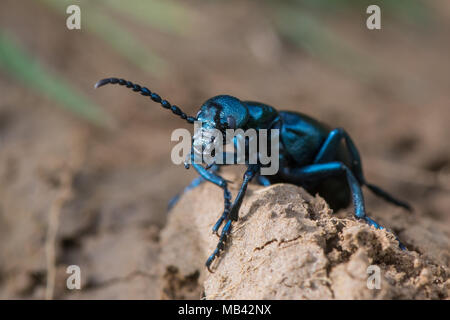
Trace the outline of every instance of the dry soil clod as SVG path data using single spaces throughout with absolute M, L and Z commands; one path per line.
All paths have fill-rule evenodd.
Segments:
M 393 235 L 383 230 L 376 230 L 353 218 L 350 212 L 346 219 L 335 216 L 322 198 L 311 196 L 301 188 L 286 184 L 274 185 L 266 188 L 251 186 L 241 209 L 239 222 L 234 223 L 231 239 L 218 261 L 213 264 L 214 273 L 207 273 L 204 262 L 216 244 L 217 238 L 209 231 L 223 208 L 220 190 L 214 186 L 205 184 L 186 194 L 170 214 L 167 225 L 161 234 L 160 290 L 162 298 L 248 299 L 386 299 L 399 298 L 408 299 L 447 298 L 449 292 L 448 267 L 412 251 L 401 251 Z M 367 285 L 368 274 L 367 269 L 369 265 L 378 265 L 381 271 L 381 288 L 370 290 Z M 442 248 L 447 256 L 449 248 Z

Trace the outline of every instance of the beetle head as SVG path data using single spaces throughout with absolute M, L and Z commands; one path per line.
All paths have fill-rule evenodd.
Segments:
M 202 128 L 207 129 L 217 129 L 223 132 L 227 129 L 233 129 L 242 128 L 246 123 L 248 119 L 248 108 L 238 99 L 228 95 L 219 95 L 207 100 L 202 106 L 197 115 L 197 121 L 202 121 Z
M 237 98 L 227 95 L 219 95 L 207 100 L 200 109 L 197 115 L 197 121 L 201 121 L 201 128 L 195 134 L 193 144 L 196 152 L 201 152 L 201 150 L 211 150 L 217 142 L 212 134 L 214 129 L 219 130 L 222 134 L 224 139 L 223 143 L 225 144 L 230 141 L 225 141 L 226 134 L 226 129 L 234 129 L 243 128 L 248 121 L 249 113 L 247 107 Z

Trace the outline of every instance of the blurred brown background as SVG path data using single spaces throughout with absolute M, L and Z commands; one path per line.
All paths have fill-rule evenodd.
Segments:
M 367 205 L 371 216 L 394 228 L 401 238 L 412 231 L 395 229 L 395 220 L 409 219 L 412 229 L 432 223 L 437 226 L 428 236 L 428 241 L 439 241 L 439 234 L 450 234 L 450 78 L 450 1 L 355 1 L 218 1 L 195 0 L 183 1 L 115 1 L 1 0 L 0 10 L 0 298 L 158 298 L 155 269 L 158 258 L 158 232 L 165 224 L 167 201 L 196 175 L 171 163 L 171 130 L 188 125 L 154 103 L 128 90 L 114 86 L 93 90 L 96 80 L 111 76 L 121 77 L 148 87 L 192 115 L 205 100 L 217 94 L 230 94 L 245 100 L 257 100 L 281 109 L 299 110 L 335 127 L 342 126 L 351 134 L 360 150 L 368 180 L 411 202 L 416 210 L 410 215 L 366 193 Z M 82 290 L 68 291 L 65 286 L 66 267 L 72 264 L 80 265 L 82 275 Z M 366 29 L 366 9 L 369 4 L 380 4 L 382 30 Z M 75 3 L 81 7 L 81 30 L 67 30 L 66 7 Z M 420 251 L 420 245 L 411 240 L 408 244 Z

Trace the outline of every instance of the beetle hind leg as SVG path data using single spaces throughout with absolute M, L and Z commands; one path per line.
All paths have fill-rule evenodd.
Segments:
M 375 185 L 365 182 L 365 185 L 376 195 L 382 198 L 386 201 L 398 206 L 402 207 L 407 210 L 409 211 L 413 211 L 412 207 L 406 202 L 399 200 L 392 196 L 390 194 L 383 190 L 379 187 Z
M 346 148 L 349 154 L 351 162 L 351 169 L 357 179 L 361 185 L 366 185 L 374 194 L 388 202 L 404 208 L 409 211 L 412 211 L 412 207 L 406 202 L 399 200 L 380 188 L 367 182 L 364 177 L 362 168 L 362 164 L 360 156 L 355 144 L 347 132 L 341 128 L 336 128 L 330 132 L 317 155 L 313 163 L 325 163 L 334 160 L 341 142 L 343 138 L 345 141 Z
M 306 181 L 315 181 L 340 174 L 344 173 L 351 191 L 354 207 L 356 217 L 365 221 L 370 225 L 378 229 L 386 229 L 366 215 L 363 196 L 360 184 L 355 176 L 347 166 L 340 162 L 330 162 L 324 163 L 314 164 L 299 168 L 284 168 L 282 173 L 290 182 L 299 183 Z M 397 238 L 400 247 L 403 251 L 405 247 Z
M 398 241 L 400 249 L 405 250 L 406 250 L 406 248 L 405 246 L 393 232 L 385 228 L 379 224 L 369 217 L 367 216 L 364 217 L 364 218 L 367 223 L 371 226 L 373 226 L 377 229 L 383 230 L 384 229 L 385 229 L 393 234 L 396 240 Z

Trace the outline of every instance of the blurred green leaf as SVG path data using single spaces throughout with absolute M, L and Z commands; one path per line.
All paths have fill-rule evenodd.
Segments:
M 413 24 L 419 25 L 422 27 L 430 22 L 431 11 L 426 4 L 419 0 L 343 0 L 339 1 L 331 0 L 287 0 L 281 1 L 269 0 L 268 2 L 274 14 L 275 26 L 278 32 L 283 38 L 304 50 L 310 55 L 353 75 L 363 80 L 375 76 L 377 67 L 373 65 L 373 59 L 348 43 L 327 24 L 325 16 L 339 12 L 348 12 L 357 13 L 365 19 L 367 7 L 372 4 L 378 4 L 381 8 L 383 17 L 387 16 Z
M 347 11 L 351 10 L 360 12 L 362 14 L 366 14 L 366 8 L 370 5 L 379 5 L 382 11 L 382 16 L 386 15 L 410 24 L 418 24 L 422 25 L 431 22 L 432 13 L 431 9 L 424 0 L 338 0 L 286 0 L 284 1 L 276 1 L 278 4 L 282 3 L 289 4 L 306 9 L 320 10 L 324 13 L 334 13 L 338 11 Z M 275 4 L 275 0 L 271 2 Z
M 156 76 L 161 76 L 164 72 L 167 66 L 166 61 L 148 48 L 143 45 L 133 34 L 127 31 L 125 27 L 106 14 L 102 12 L 101 8 L 93 5 L 86 1 L 77 2 L 81 9 L 81 29 L 86 28 L 87 31 L 97 35 L 97 36 L 110 45 L 113 49 L 127 60 L 142 69 Z M 41 0 L 59 13 L 65 15 L 67 6 L 74 1 L 60 0 Z
M 165 0 L 164 1 L 158 0 L 130 0 L 126 1 L 120 0 L 103 0 L 102 2 L 109 6 L 110 6 L 121 12 L 127 13 L 138 21 L 148 24 L 150 26 L 169 33 L 182 34 L 186 31 L 186 27 L 189 23 L 188 15 L 186 13 L 186 9 L 181 5 L 179 3 Z
M 295 45 L 301 48 L 311 56 L 321 60 L 333 66 L 338 67 L 343 71 L 363 78 L 369 77 L 369 72 L 366 57 L 350 48 L 342 39 L 313 15 L 299 8 L 293 11 L 291 7 L 278 7 L 275 16 L 275 25 L 280 35 Z
M 60 77 L 51 74 L 36 60 L 28 56 L 27 54 L 10 35 L 0 32 L 0 69 L 4 70 L 28 87 L 43 95 L 60 103 L 59 105 L 91 122 L 96 125 L 107 126 L 112 123 L 111 117 L 88 99 L 79 93 Z

